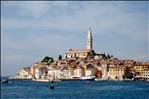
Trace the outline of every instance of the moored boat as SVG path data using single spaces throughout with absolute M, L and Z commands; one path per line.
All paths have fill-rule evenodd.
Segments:
M 62 80 L 55 79 L 55 80 L 43 79 L 32 79 L 33 81 L 42 82 L 52 82 L 50 81 L 56 82 L 60 82 Z
M 32 79 L 33 81 L 44 82 L 49 82 L 51 80 L 47 79 Z
M 95 78 L 95 76 L 84 76 L 80 77 L 80 80 L 94 80 Z
M 95 78 L 94 80 L 97 81 L 102 81 L 102 79 Z
M 9 80 L 8 79 L 4 79 L 0 82 L 3 83 L 9 83 Z

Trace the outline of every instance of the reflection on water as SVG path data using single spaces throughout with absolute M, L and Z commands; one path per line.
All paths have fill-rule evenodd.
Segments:
M 17 98 L 23 98 L 36 99 L 34 98 L 42 99 L 46 99 L 44 98 L 51 99 L 114 99 L 149 99 L 149 82 L 144 82 L 140 81 L 134 82 L 129 81 L 125 82 L 106 81 L 63 81 L 55 83 L 54 82 L 55 89 L 53 90 L 49 89 L 50 83 L 39 82 L 35 82 L 28 80 L 12 80 L 11 83 L 7 84 L 2 84 L 1 89 L 1 98 L 12 98 L 10 99 Z

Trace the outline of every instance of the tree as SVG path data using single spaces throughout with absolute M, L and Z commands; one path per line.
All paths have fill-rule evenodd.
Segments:
M 107 57 L 109 60 L 111 58 L 109 54 L 108 53 Z
M 58 60 L 62 60 L 62 55 L 59 55 Z
M 41 62 L 45 62 L 50 63 L 54 62 L 53 58 L 51 57 L 45 56 Z

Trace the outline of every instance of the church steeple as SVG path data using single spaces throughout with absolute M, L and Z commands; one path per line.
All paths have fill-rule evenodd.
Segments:
M 92 45 L 93 40 L 92 35 L 91 28 L 89 28 L 87 39 L 87 49 L 88 49 L 92 50 L 93 48 L 93 43 Z

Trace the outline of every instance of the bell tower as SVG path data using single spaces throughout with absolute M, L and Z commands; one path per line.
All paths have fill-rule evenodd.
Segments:
M 87 49 L 93 50 L 93 41 L 91 29 L 90 27 L 88 32 L 87 39 Z

